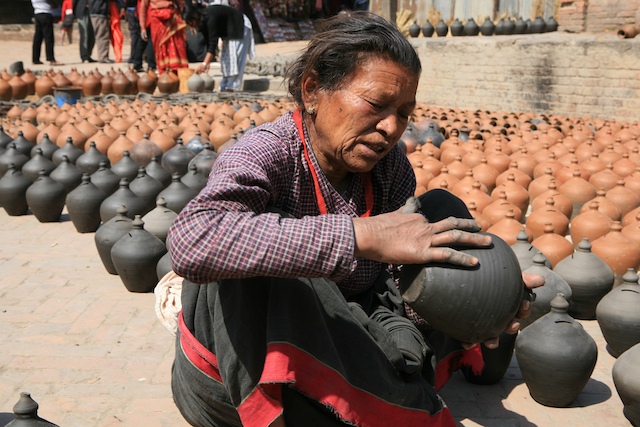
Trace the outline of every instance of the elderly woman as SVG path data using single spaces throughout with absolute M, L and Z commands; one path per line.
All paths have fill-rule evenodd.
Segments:
M 396 145 L 414 109 L 421 64 L 413 48 L 394 26 L 372 14 L 360 12 L 330 18 L 289 71 L 289 90 L 299 109 L 249 132 L 217 159 L 205 189 L 185 207 L 173 225 L 168 240 L 174 271 L 185 278 L 172 382 L 174 400 L 188 422 L 195 426 L 366 426 L 455 426 L 451 415 L 427 379 L 434 376 L 432 363 L 422 361 L 464 352 L 461 344 L 430 334 L 427 341 L 407 316 L 389 269 L 389 264 L 427 263 L 437 260 L 472 267 L 478 259 L 446 247 L 454 243 L 481 246 L 491 243 L 472 219 L 446 217 L 452 215 L 470 217 L 460 201 L 437 191 L 422 199 L 432 220 L 403 207 L 414 191 L 416 180 L 404 153 Z

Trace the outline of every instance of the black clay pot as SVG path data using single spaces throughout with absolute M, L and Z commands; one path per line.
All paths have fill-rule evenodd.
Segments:
M 513 356 L 515 341 L 518 334 L 508 334 L 504 332 L 499 336 L 499 346 L 494 349 L 487 348 L 484 344 L 480 344 L 484 365 L 480 373 L 474 373 L 469 366 L 463 365 L 461 369 L 466 379 L 471 383 L 481 385 L 490 385 L 498 383 L 504 376 L 509 366 Z
M 187 173 L 183 177 L 182 175 L 181 181 L 186 185 L 197 192 L 199 192 L 206 186 L 207 182 L 207 177 L 198 172 L 196 165 L 190 163 L 189 169 Z
M 35 145 L 24 137 L 23 131 L 18 131 L 18 136 L 12 141 L 15 145 L 16 150 L 25 155 L 30 156 L 31 151 Z
M 472 269 L 448 264 L 434 263 L 423 265 L 407 265 L 403 267 L 400 277 L 400 290 L 406 303 L 433 327 L 462 342 L 479 343 L 500 335 L 514 318 L 524 297 L 524 289 L 518 260 L 507 243 L 498 236 L 491 235 L 493 242 L 491 246 L 486 248 L 455 248 L 479 258 L 479 264 Z
M 170 227 L 177 216 L 177 213 L 166 207 L 167 203 L 163 197 L 159 197 L 156 203 L 156 207 L 148 213 L 142 218 L 145 224 L 145 229 L 163 242 L 165 242 Z
M 12 165 L 9 165 L 9 169 L 0 179 L 0 204 L 10 216 L 16 216 L 25 215 L 28 210 L 28 205 L 26 199 L 26 190 L 32 185 L 32 181 L 26 177 Z
M 208 178 L 212 167 L 216 160 L 219 155 L 212 149 L 211 144 L 207 143 L 204 146 L 203 150 L 198 153 L 189 163 L 189 168 L 191 165 L 195 165 L 198 171 L 204 176 Z
M 596 308 L 596 318 L 605 339 L 613 355 L 617 357 L 636 344 L 640 343 L 640 290 L 639 277 L 633 269 L 629 269 L 623 277 L 623 283 L 612 290 L 601 299 Z
M 39 177 L 26 191 L 26 198 L 28 206 L 36 218 L 41 222 L 56 222 L 60 220 L 60 217 L 65 204 L 66 191 L 64 186 L 42 172 Z
M 127 178 L 130 182 L 134 180 L 138 174 L 140 166 L 136 161 L 131 158 L 129 151 L 124 151 L 121 159 L 116 163 L 111 166 L 111 171 L 117 175 L 121 178 Z
M 545 25 L 545 32 L 554 32 L 558 30 L 558 23 L 553 16 L 551 16 L 546 20 Z
M 114 244 L 122 237 L 132 229 L 132 219 L 127 216 L 128 210 L 123 204 L 117 208 L 116 215 L 97 229 L 94 238 L 97 249 L 101 260 L 108 273 L 118 275 L 111 257 L 111 250 Z
M 586 238 L 581 241 L 573 254 L 563 259 L 554 267 L 554 271 L 567 281 L 572 290 L 572 295 L 569 308 L 569 314 L 575 318 L 585 320 L 592 320 L 596 318 L 596 307 L 600 300 L 612 289 L 615 279 L 614 271 L 601 259 L 595 254 L 591 252 L 591 243 Z
M 614 364 L 612 374 L 614 383 L 617 391 L 624 405 L 623 413 L 633 426 L 640 426 L 640 344 L 636 344 L 619 357 Z
M 518 259 L 522 272 L 533 265 L 533 259 L 540 251 L 529 242 L 527 234 L 523 228 L 516 236 L 516 242 L 510 246 Z M 545 265 L 551 269 L 551 264 L 545 256 Z
M 34 147 L 31 151 L 31 157 L 35 156 L 36 149 L 39 148 L 42 150 L 42 155 L 50 160 L 52 160 L 53 153 L 60 148 L 53 142 L 49 138 L 47 133 L 45 133 L 42 140 L 36 145 Z
M 77 160 L 84 152 L 73 144 L 73 141 L 71 137 L 68 137 L 65 144 L 53 153 L 52 158 L 53 163 L 58 165 L 62 162 L 64 155 L 68 158 L 70 163 L 75 164 Z
M 419 25 L 418 25 L 416 21 L 413 21 L 415 22 L 411 24 L 409 28 L 409 35 L 414 38 L 419 36 L 420 34 L 421 29 Z
M 75 163 L 78 168 L 84 173 L 91 174 L 98 170 L 100 162 L 104 161 L 108 161 L 108 157 L 97 149 L 95 142 L 92 141 L 88 150 L 80 156 L 78 158 Z
M 451 35 L 455 37 L 462 36 L 464 35 L 464 27 L 462 23 L 460 22 L 458 18 L 455 18 L 454 22 L 452 23 L 450 27 Z
M 159 162 L 157 157 L 153 156 L 149 162 L 146 167 L 146 171 L 148 175 L 157 180 L 161 182 L 165 188 L 171 184 L 172 180 L 171 173 L 164 168 Z
M 8 169 L 9 165 L 13 165 L 16 170 L 21 170 L 24 164 L 26 164 L 29 160 L 28 156 L 20 152 L 15 148 L 15 144 L 13 142 L 9 143 L 5 152 L 0 155 L 0 176 L 4 175 L 4 174 Z
M 157 264 L 156 269 L 156 273 L 158 281 L 159 281 L 167 274 L 172 271 L 172 266 L 170 257 L 168 252 L 160 258 Z
M 167 251 L 163 242 L 144 229 L 144 223 L 138 214 L 132 222 L 132 229 L 115 243 L 111 251 L 111 257 L 117 272 L 126 288 L 131 292 L 152 292 L 158 282 L 156 270 L 158 262 Z
M 494 34 L 497 35 L 504 35 L 504 26 L 505 22 L 504 18 L 501 18 L 495 26 Z
M 121 177 L 113 172 L 111 170 L 107 161 L 104 161 L 99 163 L 99 169 L 91 175 L 91 179 L 93 184 L 101 190 L 108 196 L 114 193 L 119 187 Z
M 436 33 L 438 37 L 446 37 L 449 31 L 449 28 L 447 24 L 441 19 L 437 24 L 435 30 Z
M 496 29 L 496 25 L 493 22 L 488 16 L 482 24 L 481 24 L 479 29 L 481 34 L 484 36 L 489 36 L 493 35 Z
M 63 156 L 62 162 L 50 173 L 50 177 L 64 186 L 67 194 L 74 189 L 81 183 L 83 173 L 79 168 L 69 161 L 68 157 Z
M 556 297 L 558 293 L 562 293 L 566 301 L 571 302 L 572 290 L 568 283 L 559 275 L 549 268 L 546 264 L 548 260 L 542 253 L 537 252 L 533 259 L 533 265 L 523 271 L 527 273 L 537 274 L 545 278 L 545 285 L 534 290 L 536 296 L 534 301 L 531 304 L 531 313 L 529 317 L 520 321 L 521 328 L 525 328 L 539 318 L 551 311 L 550 302 Z
M 546 24 L 542 17 L 538 16 L 531 22 L 529 30 L 532 33 L 539 34 L 545 32 L 546 26 Z
M 515 33 L 515 23 L 512 19 L 508 18 L 504 21 L 503 31 L 503 35 L 511 35 Z
M 551 312 L 545 315 L 520 332 L 516 340 L 515 353 L 523 378 L 534 400 L 543 405 L 554 407 L 566 407 L 574 401 L 586 385 L 594 369 L 597 358 L 597 345 L 591 336 L 583 329 L 582 325 L 567 314 L 569 304 L 560 294 L 551 301 Z
M 476 36 L 480 33 L 480 28 L 475 21 L 474 18 L 469 18 L 465 23 L 463 29 L 464 27 L 464 35 L 467 36 Z
M 102 202 L 106 199 L 107 195 L 91 182 L 91 178 L 88 174 L 84 174 L 80 185 L 67 194 L 65 201 L 70 218 L 76 229 L 79 233 L 95 232 L 99 227 L 101 222 L 100 213 L 100 207 Z
M 445 139 L 444 135 L 440 132 L 439 127 L 435 122 L 430 122 L 424 131 L 420 133 L 419 138 L 421 144 L 427 143 L 430 138 L 432 144 L 439 148 L 442 143 Z
M 166 200 L 168 208 L 177 213 L 178 213 L 199 193 L 181 182 L 179 173 L 176 173 L 172 177 L 172 183 L 166 188 L 158 194 L 158 197 L 162 197 Z
M 147 212 L 147 206 L 146 202 L 135 194 L 129 187 L 129 183 L 124 177 L 120 181 L 119 188 L 102 202 L 100 209 L 100 216 L 103 223 L 107 222 L 117 214 L 117 210 L 121 205 L 125 205 L 128 211 L 127 214 L 130 218 L 134 218 L 137 215 L 142 215 Z
M 21 392 L 19 400 L 13 407 L 14 416 L 12 421 L 8 422 L 4 427 L 58 427 L 57 425 L 38 416 L 38 410 L 39 406 L 37 402 L 31 397 L 30 393 L 25 392 Z
M 519 17 L 515 24 L 514 30 L 514 34 L 526 34 L 528 30 L 527 22 L 523 20 L 522 17 Z
M 421 31 L 424 37 L 428 37 L 426 38 L 432 37 L 435 31 L 435 27 L 431 24 L 429 20 L 426 20 L 422 27 L 421 26 Z
M 0 148 L 2 149 L 6 149 L 9 143 L 13 141 L 13 138 L 5 132 L 4 133 L 4 129 L 2 125 L 0 125 Z
M 49 175 L 56 167 L 51 160 L 43 156 L 41 148 L 36 148 L 35 155 L 27 162 L 23 165 L 21 170 L 23 174 L 33 182 L 39 178 L 40 171 L 44 171 L 45 175 Z
M 146 169 L 144 167 L 140 167 L 136 178 L 130 183 L 129 188 L 139 197 L 144 200 L 147 206 L 147 209 L 145 213 L 150 211 L 156 207 L 156 202 L 158 195 L 164 188 L 161 182 L 150 176 L 146 173 Z
M 175 146 L 170 149 L 162 156 L 161 163 L 164 168 L 172 175 L 178 173 L 181 177 L 188 172 L 188 163 L 195 157 L 195 153 L 184 146 L 182 139 L 178 138 Z
M 185 146 L 190 150 L 196 155 L 198 154 L 205 148 L 206 144 L 202 139 L 200 132 L 198 131 L 194 137 L 189 140 Z

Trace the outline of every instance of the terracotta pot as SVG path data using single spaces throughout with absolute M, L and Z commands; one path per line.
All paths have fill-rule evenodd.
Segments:
M 556 234 L 552 224 L 548 222 L 544 227 L 544 234 L 532 241 L 532 245 L 538 249 L 548 259 L 552 266 L 556 265 L 562 260 L 572 254 L 574 250 L 572 243 L 563 236 Z
M 624 180 L 619 180 L 615 186 L 606 192 L 605 197 L 614 203 L 620 210 L 622 216 L 623 216 L 640 205 L 640 195 L 625 187 L 625 183 Z
M 12 89 L 12 100 L 20 100 L 26 98 L 28 92 L 28 88 L 26 83 L 19 77 L 17 71 L 12 78 L 8 82 Z
M 526 220 L 527 233 L 535 239 L 543 235 L 545 231 L 546 224 L 552 224 L 554 233 L 564 237 L 569 228 L 569 219 L 555 207 L 553 198 L 548 198 L 546 202 L 545 208 L 538 209 L 530 213 Z
M 511 210 L 506 213 L 504 218 L 493 224 L 487 231 L 498 236 L 505 241 L 510 245 L 513 245 L 517 240 L 518 234 L 522 228 L 522 223 L 515 219 L 515 214 Z
M 618 30 L 617 35 L 619 39 L 634 38 L 638 33 L 638 29 L 635 25 L 631 24 L 628 24 L 624 25 Z
M 621 233 L 622 227 L 620 222 L 614 221 L 608 233 L 592 242 L 592 252 L 597 255 L 613 270 L 615 277 L 614 286 L 620 285 L 623 276 L 629 268 L 638 269 L 640 266 L 640 246 L 627 238 Z

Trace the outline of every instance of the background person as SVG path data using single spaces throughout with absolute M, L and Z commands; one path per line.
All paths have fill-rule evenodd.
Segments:
M 91 57 L 95 42 L 95 36 L 90 17 L 89 0 L 72 0 L 73 12 L 78 24 L 79 38 L 79 45 L 80 57 L 83 63 L 95 63 L 97 61 Z
M 186 37 L 185 33 L 186 25 L 181 15 L 184 7 L 184 0 L 140 0 L 139 18 L 141 29 L 141 36 L 144 41 L 148 40 L 147 27 L 149 28 L 155 56 L 156 65 L 160 73 L 164 73 L 168 69 L 177 70 L 181 68 L 188 68 L 188 62 L 186 50 Z
M 469 363 L 483 363 L 478 345 L 468 350 L 434 330 L 425 337 L 409 319 L 388 265 L 439 262 L 468 266 L 478 263 L 474 257 L 447 247 L 454 243 L 485 247 L 491 239 L 475 232 L 480 230 L 461 200 L 441 189 L 421 196 L 423 214 L 404 212 L 406 201 L 415 193 L 415 177 L 407 158 L 397 145 L 413 111 L 421 66 L 416 52 L 397 28 L 378 16 L 357 12 L 327 20 L 288 72 L 289 91 L 299 109 L 250 131 L 216 160 L 206 188 L 182 210 L 169 232 L 168 245 L 174 271 L 184 278 L 172 382 L 173 398 L 187 421 L 195 426 L 309 426 L 309 420 L 325 426 L 358 425 L 456 426 L 452 416 L 429 382 L 435 369 L 451 369 L 456 355 L 475 355 Z M 529 286 L 540 285 L 541 277 L 524 277 Z M 435 368 L 429 362 L 436 357 L 444 362 Z M 519 317 L 528 315 L 528 305 L 523 304 Z M 507 330 L 513 333 L 519 325 L 515 320 Z M 496 347 L 495 339 L 485 344 Z
M 52 66 L 61 65 L 56 61 L 54 53 L 54 36 L 53 23 L 54 25 L 53 10 L 58 6 L 51 0 L 31 0 L 34 11 L 34 17 L 35 29 L 32 48 L 32 62 L 34 65 L 43 64 L 40 59 L 41 53 L 41 49 L 43 41 L 45 45 L 45 53 L 46 59 Z
M 72 0 L 64 0 L 62 4 L 61 11 L 62 21 L 60 29 L 60 41 L 61 45 L 64 45 L 65 37 L 70 45 L 72 43 L 73 25 L 75 18 L 73 12 Z

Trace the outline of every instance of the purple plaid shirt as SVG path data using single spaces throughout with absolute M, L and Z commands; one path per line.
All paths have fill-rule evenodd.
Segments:
M 331 186 L 310 149 L 311 160 L 318 172 L 320 188 L 331 214 L 320 215 L 310 172 L 292 115 L 290 111 L 276 121 L 253 129 L 218 158 L 213 167 L 206 187 L 181 212 L 169 232 L 168 245 L 174 272 L 195 283 L 206 283 L 223 279 L 263 276 L 292 278 L 303 277 L 326 277 L 336 282 L 345 295 L 355 294 L 367 288 L 387 265 L 353 256 L 355 243 L 352 219 L 366 211 L 363 186 L 359 175 L 355 175 L 348 190 L 342 196 Z M 374 193 L 373 215 L 398 210 L 414 192 L 415 178 L 406 156 L 397 146 L 373 168 L 371 177 Z M 269 211 L 278 210 L 288 213 L 292 219 Z

